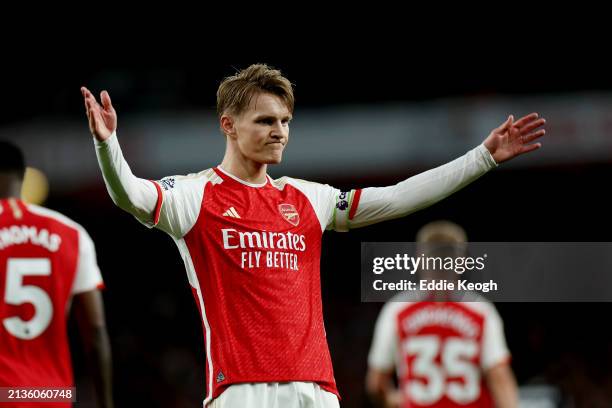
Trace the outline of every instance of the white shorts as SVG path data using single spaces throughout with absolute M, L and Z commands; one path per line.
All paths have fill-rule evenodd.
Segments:
M 209 403 L 207 408 L 339 408 L 339 402 L 337 396 L 320 388 L 318 384 L 310 382 L 290 382 L 288 383 L 251 383 L 235 384 L 230 386 L 218 397 Z

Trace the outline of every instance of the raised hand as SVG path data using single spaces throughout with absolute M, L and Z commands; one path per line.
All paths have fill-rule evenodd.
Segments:
M 525 153 L 533 151 L 541 147 L 541 143 L 531 143 L 545 134 L 545 129 L 539 129 L 546 123 L 545 119 L 539 117 L 538 113 L 532 113 L 521 118 L 515 122 L 512 115 L 501 125 L 497 128 L 493 130 L 485 140 L 484 144 L 490 152 L 497 163 L 501 163 Z
M 81 87 L 81 91 L 83 96 L 90 129 L 93 136 L 99 141 L 103 141 L 109 138 L 115 130 L 117 126 L 117 115 L 112 105 L 110 97 L 107 91 L 102 91 L 100 96 L 102 105 L 97 102 L 95 97 L 86 87 Z

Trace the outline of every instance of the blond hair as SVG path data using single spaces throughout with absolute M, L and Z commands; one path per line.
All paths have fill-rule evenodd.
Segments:
M 418 230 L 416 237 L 417 247 L 418 252 L 435 249 L 440 245 L 451 245 L 456 248 L 459 252 L 465 252 L 467 248 L 467 235 L 464 229 L 453 222 L 444 220 L 430 222 Z
M 418 243 L 467 243 L 467 235 L 464 229 L 457 224 L 450 221 L 442 220 L 431 222 L 425 225 L 417 232 L 416 239 Z
M 283 100 L 289 111 L 293 114 L 294 104 L 294 98 L 292 84 L 287 78 L 283 77 L 280 71 L 268 66 L 265 64 L 254 64 L 240 71 L 234 75 L 226 78 L 221 83 L 217 92 L 217 112 L 219 117 L 226 113 L 238 115 L 242 113 L 249 105 L 253 96 L 262 93 L 270 93 L 279 97 Z

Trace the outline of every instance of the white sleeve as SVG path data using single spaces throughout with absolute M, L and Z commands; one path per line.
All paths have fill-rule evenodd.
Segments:
M 498 364 L 508 360 L 510 357 L 510 353 L 507 347 L 503 327 L 503 323 L 498 313 L 492 304 L 487 304 L 487 312 L 485 316 L 485 323 L 483 337 L 483 343 L 481 359 L 481 366 L 484 372 Z
M 149 228 L 157 227 L 178 239 L 182 238 L 196 222 L 201 205 L 206 176 L 211 170 L 194 175 L 167 177 L 159 181 L 146 180 L 135 177 L 124 158 L 115 131 L 110 138 L 103 142 L 95 140 L 96 152 L 108 192 L 116 205 L 135 216 L 138 220 Z
M 392 303 L 387 303 L 382 309 L 377 320 L 372 343 L 368 356 L 368 367 L 382 370 L 392 370 L 395 366 L 395 358 L 397 354 L 397 344 L 398 340 L 397 331 L 394 314 L 394 308 Z
M 323 184 L 285 177 L 279 181 L 285 181 L 299 190 L 308 198 L 314 209 L 321 225 L 322 231 L 326 229 L 344 232 L 349 231 L 349 220 L 350 214 L 356 210 L 356 205 L 359 200 L 358 197 L 361 192 L 360 190 L 342 191 L 326 184 Z
M 195 224 L 199 216 L 204 195 L 204 189 L 208 180 L 207 174 L 213 171 L 211 169 L 203 172 L 186 176 L 174 176 L 166 177 L 159 181 L 154 182 L 158 189 L 159 199 L 152 222 L 144 224 L 150 227 L 156 227 L 164 231 L 176 239 L 181 239 Z
M 98 161 L 109 194 L 116 205 L 135 216 L 139 220 L 144 223 L 152 223 L 158 199 L 158 193 L 154 184 L 148 180 L 138 178 L 134 176 L 128 164 L 123 157 L 121 149 L 115 131 L 104 143 L 94 139 Z
M 88 233 L 82 228 L 78 228 L 79 236 L 79 247 L 77 264 L 77 268 L 72 288 L 72 294 L 74 295 L 103 287 L 103 282 L 99 268 L 97 264 L 95 248 L 94 244 Z
M 412 177 L 393 186 L 376 188 L 366 188 L 357 193 L 357 199 L 350 205 L 358 207 L 349 218 L 348 227 L 353 228 L 360 227 L 383 221 L 401 217 L 429 206 L 459 190 L 475 180 L 497 165 L 487 148 L 481 144 L 464 155 L 446 164 Z

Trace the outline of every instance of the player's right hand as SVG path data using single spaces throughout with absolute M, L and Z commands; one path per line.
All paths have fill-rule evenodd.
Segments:
M 117 115 L 112 105 L 110 97 L 107 91 L 102 91 L 100 95 L 102 106 L 97 102 L 95 96 L 85 87 L 81 87 L 81 91 L 83 96 L 90 129 L 93 136 L 99 141 L 106 141 L 116 129 L 117 125 Z

